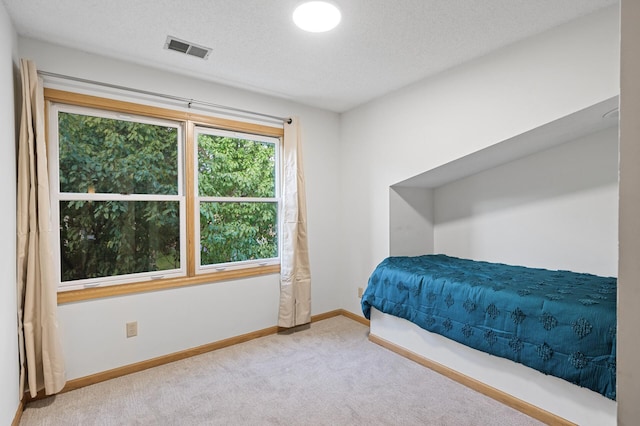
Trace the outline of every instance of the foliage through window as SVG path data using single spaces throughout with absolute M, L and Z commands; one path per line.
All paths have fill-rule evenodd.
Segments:
M 50 130 L 49 145 L 53 211 L 59 227 L 57 243 L 61 289 L 74 289 L 100 285 L 121 284 L 143 280 L 185 277 L 222 270 L 277 263 L 279 255 L 278 239 L 279 185 L 279 138 L 232 132 L 197 125 L 187 120 L 173 120 L 126 114 L 53 102 L 50 107 Z M 189 160 L 194 173 L 187 173 Z M 194 141 L 187 141 L 187 135 L 193 135 Z M 188 146 L 192 152 L 184 156 Z
M 278 241 L 277 236 L 278 214 L 277 156 L 278 139 L 244 134 L 236 134 L 213 129 L 197 128 L 197 173 L 199 216 L 200 266 L 204 266 L 278 257 Z

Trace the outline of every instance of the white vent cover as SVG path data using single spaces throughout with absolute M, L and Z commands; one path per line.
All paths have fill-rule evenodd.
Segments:
M 168 35 L 164 47 L 165 49 L 172 50 L 183 53 L 203 59 L 207 59 L 210 54 L 212 49 L 179 39 Z

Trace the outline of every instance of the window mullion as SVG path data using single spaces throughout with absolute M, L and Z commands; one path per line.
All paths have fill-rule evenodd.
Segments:
M 269 198 L 265 197 L 206 197 L 200 196 L 197 201 L 204 202 L 210 202 L 233 203 L 233 202 L 240 203 L 258 203 L 279 202 L 278 198 L 270 197 Z
M 186 202 L 186 218 L 187 257 L 187 276 L 194 276 L 196 272 L 196 254 L 199 249 L 197 246 L 196 235 L 198 217 L 199 207 L 196 203 L 197 189 L 197 171 L 195 166 L 197 153 L 195 137 L 195 124 L 191 121 L 187 121 L 185 127 L 185 153 L 184 157 L 185 165 L 185 171 L 184 175 L 186 180 L 185 184 Z
M 143 194 L 120 194 L 98 193 L 58 193 L 58 201 L 180 201 L 181 197 L 180 195 L 165 195 Z

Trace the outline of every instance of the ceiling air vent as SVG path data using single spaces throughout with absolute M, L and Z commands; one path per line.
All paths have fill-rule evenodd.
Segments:
M 169 50 L 173 50 L 179 52 L 189 55 L 204 59 L 207 59 L 212 50 L 213 49 L 193 44 L 193 43 L 178 39 L 172 36 L 168 36 L 165 43 L 164 48 Z

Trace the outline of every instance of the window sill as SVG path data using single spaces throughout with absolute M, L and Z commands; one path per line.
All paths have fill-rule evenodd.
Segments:
M 189 277 L 182 277 L 163 280 L 156 280 L 83 289 L 57 292 L 57 301 L 58 305 L 80 301 L 147 292 L 215 282 L 279 273 L 280 271 L 280 265 L 269 265 L 242 269 L 215 272 Z

